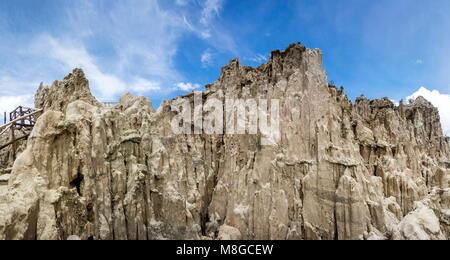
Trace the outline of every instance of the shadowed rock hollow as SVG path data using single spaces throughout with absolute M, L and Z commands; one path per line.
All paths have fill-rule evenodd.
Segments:
M 361 97 L 353 104 L 342 91 L 329 85 L 322 63 L 322 51 L 307 49 L 300 44 L 293 44 L 284 52 L 274 51 L 267 63 L 257 68 L 242 66 L 236 58 L 223 68 L 218 81 L 206 87 L 204 99 L 238 99 L 259 98 L 280 100 L 281 141 L 275 146 L 261 146 L 260 135 L 174 135 L 170 123 L 176 113 L 171 111 L 171 104 L 185 98 L 194 106 L 193 94 L 163 102 L 156 112 L 147 98 L 125 94 L 116 107 L 103 107 L 91 94 L 83 72 L 77 69 L 61 82 L 55 82 L 52 87 L 41 86 L 36 95 L 36 107 L 45 109 L 30 137 L 25 150 L 15 161 L 6 194 L 0 194 L 0 239 L 65 239 L 74 235 L 84 239 L 450 239 L 450 164 L 449 139 L 443 136 L 438 111 L 425 99 L 419 98 L 412 103 L 395 106 L 389 99 L 371 100 Z

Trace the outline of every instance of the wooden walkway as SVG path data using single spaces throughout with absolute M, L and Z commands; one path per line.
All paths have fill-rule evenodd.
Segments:
M 15 158 L 16 148 L 17 148 L 15 144 L 19 141 L 27 139 L 30 133 L 36 122 L 38 114 L 43 112 L 43 110 L 37 110 L 30 108 L 20 106 L 10 113 L 10 122 L 6 123 L 0 127 L 0 140 L 9 140 L 7 141 L 2 141 L 5 143 L 0 143 L 0 151 L 10 146 L 12 146 L 13 157 Z M 15 136 L 21 133 L 21 136 Z

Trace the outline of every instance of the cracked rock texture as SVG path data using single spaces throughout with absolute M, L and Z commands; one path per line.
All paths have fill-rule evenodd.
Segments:
M 36 107 L 45 109 L 29 139 L 26 148 L 15 161 L 6 191 L 0 194 L 0 239 L 64 239 L 75 236 L 84 239 L 316 239 L 328 240 L 339 239 L 448 239 L 450 235 L 450 153 L 449 138 L 443 137 L 438 110 L 423 98 L 396 107 L 389 99 L 369 100 L 361 96 L 353 104 L 341 90 L 329 85 L 322 63 L 322 51 L 306 49 L 302 44 L 292 44 L 285 52 L 273 51 L 269 61 L 257 68 L 242 66 L 237 58 L 223 68 L 218 82 L 207 86 L 202 99 L 247 98 L 280 99 L 281 138 L 277 145 L 265 146 L 261 144 L 261 135 L 174 135 L 170 123 L 175 114 L 170 105 L 183 99 L 194 105 L 194 94 L 163 102 L 156 112 L 148 98 L 124 95 L 117 106 L 107 107 L 96 101 L 90 92 L 87 80 L 81 70 L 75 70 L 61 82 L 56 82 L 50 87 L 41 86 L 36 95 Z

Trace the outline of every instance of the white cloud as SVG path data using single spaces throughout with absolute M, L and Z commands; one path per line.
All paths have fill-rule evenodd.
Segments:
M 203 0 L 196 2 L 200 4 L 201 9 L 198 13 L 198 5 L 189 5 L 190 9 L 182 14 L 183 23 L 187 29 L 196 34 L 200 38 L 206 41 L 216 49 L 228 51 L 237 54 L 235 41 L 235 37 L 226 31 L 228 30 L 220 24 L 216 23 L 214 19 L 218 18 L 223 8 L 223 4 L 226 0 Z
M 92 91 L 97 98 L 110 100 L 116 99 L 123 93 L 128 91 L 138 94 L 151 94 L 156 98 L 168 95 L 173 88 L 161 88 L 162 85 L 170 86 L 185 79 L 174 66 L 174 58 L 178 50 L 179 37 L 190 31 L 183 22 L 178 9 L 162 9 L 157 1 L 135 0 L 132 6 L 126 1 L 119 0 L 107 5 L 94 1 L 81 0 L 74 4 L 68 3 L 62 10 L 64 20 L 60 21 L 60 26 L 63 30 L 52 30 L 52 33 L 40 31 L 25 36 L 27 40 L 23 41 L 11 31 L 6 31 L 0 38 L 0 59 L 8 61 L 8 66 L 0 71 L 0 96 L 17 96 L 34 92 L 41 80 L 50 85 L 53 80 L 62 78 L 76 67 L 82 68 L 89 79 Z M 188 0 L 178 2 L 189 4 Z
M 136 78 L 130 88 L 133 91 L 140 95 L 155 91 L 160 91 L 161 89 L 161 83 L 159 82 L 154 81 L 150 81 L 146 79 L 140 78 Z
M 70 71 L 74 68 L 82 68 L 85 72 L 90 81 L 91 87 L 96 94 L 99 95 L 99 99 L 111 99 L 116 95 L 125 92 L 127 88 L 125 83 L 120 79 L 113 75 L 107 74 L 102 72 L 96 63 L 94 58 L 88 53 L 82 44 L 78 43 L 74 44 L 70 43 L 64 43 L 50 36 L 43 36 L 38 40 L 39 44 L 38 48 L 48 49 L 48 55 L 53 59 L 58 61 L 65 66 L 65 70 Z
M 211 65 L 212 60 L 213 56 L 212 52 L 208 49 L 209 50 L 204 51 L 202 55 L 201 56 L 201 62 L 204 67 L 206 67 L 210 65 Z
M 188 4 L 189 0 L 176 0 L 176 4 L 180 6 L 186 6 Z
M 206 39 L 211 38 L 211 34 L 210 30 L 206 29 L 200 32 L 200 36 L 202 39 Z
M 13 110 L 19 106 L 21 105 L 24 106 L 33 108 L 34 107 L 33 103 L 34 103 L 32 95 L 23 95 L 21 96 L 0 96 L 0 118 L 1 120 L 0 125 L 2 125 L 3 124 L 4 112 L 7 112 L 7 115 Z
M 178 50 L 178 39 L 185 33 L 189 31 L 183 17 L 178 10 L 166 9 L 162 9 L 157 1 L 139 0 L 135 0 L 131 6 L 127 1 L 121 1 L 114 5 L 109 15 L 110 19 L 102 19 L 99 26 L 94 25 L 99 28 L 93 30 L 96 34 L 105 36 L 111 38 L 111 42 L 119 58 L 120 72 L 130 74 L 129 70 L 132 69 L 132 74 L 143 75 L 152 80 L 177 80 L 181 77 L 179 73 L 173 65 L 173 60 Z
M 191 4 L 187 5 L 188 8 L 182 12 L 180 23 L 189 31 L 195 34 L 215 49 L 224 52 L 230 52 L 235 56 L 239 56 L 239 49 L 235 41 L 236 37 L 227 30 L 226 26 L 220 23 L 216 23 L 215 19 L 219 17 L 223 9 L 224 0 L 199 0 L 195 1 L 189 1 L 197 4 Z M 198 4 L 201 6 L 200 13 L 198 9 Z
M 399 102 L 393 99 L 390 99 L 390 101 L 394 103 L 395 106 L 399 106 L 401 104 Z
M 421 87 L 420 89 L 406 99 L 406 100 L 415 99 L 420 96 L 422 96 L 430 102 L 436 107 L 437 107 L 439 111 L 444 134 L 450 136 L 450 94 L 443 94 L 436 90 L 431 91 L 424 87 Z
M 182 82 L 175 84 L 175 87 L 179 90 L 181 90 L 187 92 L 200 88 L 200 84 L 189 83 L 185 83 Z
M 39 86 L 40 82 L 35 81 L 30 81 L 17 79 L 12 77 L 8 75 L 4 75 L 0 76 L 0 95 L 5 96 L 15 96 L 23 94 L 28 93 L 32 90 L 33 90 Z
M 95 58 L 89 54 L 81 43 L 75 43 L 58 40 L 50 36 L 42 36 L 37 40 L 36 51 L 42 51 L 45 49 L 49 50 L 47 54 L 50 58 L 55 60 L 62 64 L 65 71 L 70 71 L 74 68 L 82 68 L 90 82 L 90 86 L 95 95 L 102 100 L 111 100 L 127 91 L 131 91 L 137 94 L 142 95 L 161 90 L 161 83 L 158 81 L 154 81 L 139 77 L 135 77 L 126 81 L 119 77 L 102 71 L 97 63 Z
M 219 15 L 222 8 L 223 0 L 206 0 L 204 3 L 203 9 L 201 14 L 200 23 L 204 25 L 208 25 L 213 18 Z
M 248 59 L 249 60 L 256 63 L 262 63 L 267 61 L 268 59 L 267 57 L 261 54 L 259 54 L 255 55 L 255 56 Z
M 175 0 L 174 5 L 166 5 L 157 0 L 134 0 L 132 6 L 126 0 L 117 0 L 107 4 L 98 1 L 81 0 L 58 6 L 58 15 L 52 16 L 52 22 L 59 25 L 51 30 L 36 29 L 25 35 L 12 31 L 9 27 L 3 28 L 5 23 L 10 25 L 13 21 L 7 17 L 0 15 L 0 59 L 9 63 L 0 70 L 0 96 L 17 96 L 33 93 L 42 80 L 48 86 L 54 79 L 60 79 L 76 67 L 82 68 L 88 77 L 93 94 L 101 100 L 112 100 L 127 91 L 137 94 L 150 95 L 156 99 L 170 96 L 175 83 L 189 81 L 176 68 L 176 56 L 179 50 L 180 39 L 186 34 L 196 34 L 208 46 L 220 52 L 231 52 L 237 56 L 234 38 L 220 24 L 216 24 L 215 20 L 223 9 L 224 0 Z M 210 66 L 214 57 L 209 48 L 200 58 L 203 66 Z

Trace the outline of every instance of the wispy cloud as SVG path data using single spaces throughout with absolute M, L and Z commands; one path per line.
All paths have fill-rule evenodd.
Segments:
M 186 92 L 192 91 L 193 90 L 198 89 L 200 88 L 200 84 L 190 83 L 185 83 L 181 82 L 176 84 L 175 85 L 176 89 Z
M 80 43 L 62 42 L 50 36 L 43 36 L 38 39 L 39 45 L 36 49 L 40 51 L 48 50 L 48 56 L 64 65 L 64 71 L 69 71 L 74 68 L 83 68 L 90 79 L 92 87 L 100 97 L 110 99 L 126 90 L 126 85 L 122 80 L 115 76 L 102 72 L 95 60 L 86 50 L 82 44 Z
M 8 75 L 0 75 L 0 96 L 4 96 L 19 95 L 26 93 L 28 93 L 33 89 L 38 86 L 40 82 L 36 81 L 30 81 L 22 80 L 15 78 L 12 77 Z
M 210 49 L 208 49 L 203 52 L 200 58 L 200 60 L 202 64 L 203 67 L 206 67 L 211 65 L 213 57 L 213 55 Z
M 200 23 L 204 25 L 208 25 L 213 18 L 219 15 L 220 12 L 222 7 L 223 1 L 224 0 L 206 0 L 203 5 L 203 9 L 201 14 Z
M 159 99 L 169 97 L 178 91 L 183 91 L 198 88 L 198 84 L 190 83 L 177 84 L 190 81 L 190 75 L 177 68 L 179 61 L 177 56 L 185 46 L 181 45 L 186 35 L 199 37 L 194 41 L 206 50 L 202 53 L 198 53 L 198 62 L 203 68 L 210 67 L 222 56 L 239 56 L 234 36 L 220 19 L 226 0 L 170 0 L 174 5 L 169 5 L 165 2 L 156 0 L 134 0 L 132 4 L 125 0 L 107 1 L 74 0 L 63 4 L 59 3 L 43 2 L 43 9 L 53 10 L 54 15 L 43 20 L 40 11 L 17 15 L 6 13 L 6 8 L 0 11 L 0 95 L 10 97 L 11 100 L 23 101 L 19 98 L 12 98 L 34 93 L 40 82 L 49 85 L 56 79 L 61 79 L 76 67 L 82 68 L 90 81 L 91 89 L 97 98 L 107 100 L 117 99 L 124 91 Z M 20 10 L 22 3 L 11 2 L 9 10 Z M 40 22 L 31 28 L 27 28 L 36 21 Z M 15 28 L 19 24 L 26 27 Z
M 248 60 L 259 64 L 267 61 L 268 59 L 267 57 L 261 54 L 257 54 L 254 56 L 246 59 Z
M 95 58 L 88 53 L 81 43 L 75 44 L 68 42 L 62 42 L 49 36 L 39 38 L 40 48 L 48 49 L 49 51 L 48 55 L 52 58 L 58 61 L 65 66 L 65 70 L 69 70 L 76 67 L 84 69 L 91 83 L 93 89 L 100 99 L 105 99 L 110 100 L 118 95 L 122 94 L 126 91 L 131 91 L 141 95 L 148 94 L 157 91 L 161 91 L 161 83 L 158 81 L 154 81 L 140 77 L 135 77 L 131 78 L 126 81 L 119 77 L 102 71 L 99 67 Z
M 155 97 L 167 95 L 175 89 L 169 86 L 186 79 L 175 67 L 174 60 L 179 48 L 179 40 L 184 34 L 192 32 L 183 22 L 183 17 L 177 9 L 163 9 L 157 1 L 134 0 L 133 4 L 120 0 L 111 2 L 79 0 L 59 6 L 59 13 L 63 14 L 57 22 L 61 28 L 42 31 L 36 30 L 24 37 L 4 27 L 6 16 L 0 16 L 0 31 L 2 35 L 0 42 L 0 59 L 9 60 L 9 64 L 3 64 L 0 70 L 0 96 L 18 96 L 28 93 L 33 93 L 41 81 L 50 84 L 52 80 L 59 79 L 76 67 L 84 69 L 94 93 L 98 98 L 111 100 L 128 91 L 137 94 Z M 187 5 L 192 1 L 180 1 L 176 4 Z M 9 100 L 21 101 L 21 98 Z M 12 20 L 6 24 L 14 24 Z
M 161 83 L 157 81 L 152 81 L 142 78 L 137 78 L 133 79 L 131 83 L 129 88 L 134 92 L 137 94 L 141 95 L 145 95 L 151 93 L 158 92 L 162 90 Z
M 197 4 L 188 5 L 183 14 L 183 23 L 188 29 L 215 49 L 224 52 L 228 52 L 237 55 L 238 51 L 236 40 L 232 33 L 228 31 L 228 28 L 222 24 L 217 22 L 221 16 L 224 8 L 225 0 L 198 0 L 192 2 Z
M 176 0 L 175 3 L 180 6 L 186 6 L 189 2 L 191 0 Z

